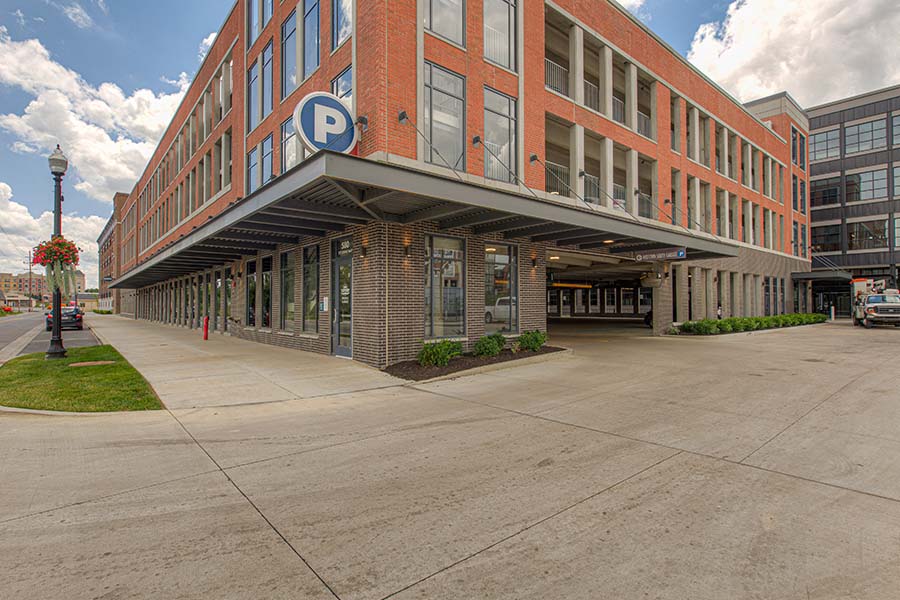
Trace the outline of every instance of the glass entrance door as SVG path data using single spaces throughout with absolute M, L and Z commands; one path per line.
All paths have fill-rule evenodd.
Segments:
M 352 242 L 350 238 L 343 238 L 333 242 L 332 253 L 332 351 L 334 355 L 352 357 Z

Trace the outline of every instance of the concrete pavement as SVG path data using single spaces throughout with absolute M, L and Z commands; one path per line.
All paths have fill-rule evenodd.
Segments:
M 894 598 L 900 585 L 900 448 L 897 370 L 893 366 L 898 332 L 832 325 L 714 338 L 658 338 L 557 329 L 554 341 L 574 348 L 572 357 L 429 384 L 406 385 L 355 363 L 217 337 L 204 345 L 193 332 L 106 317 L 95 324 L 157 386 L 171 373 L 168 412 L 80 417 L 0 414 L 0 482 L 0 524 L 0 594 L 10 597 L 421 598 L 692 598 Z M 226 381 L 217 393 L 188 394 L 215 376 L 190 380 L 190 372 L 205 365 Z M 245 379 L 271 382 L 257 394 L 227 392 Z

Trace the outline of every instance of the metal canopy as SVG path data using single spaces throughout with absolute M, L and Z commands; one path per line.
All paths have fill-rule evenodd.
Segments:
M 275 249 L 278 244 L 298 243 L 302 238 L 319 237 L 351 226 L 377 221 L 412 223 L 426 220 L 437 221 L 439 228 L 472 227 L 476 233 L 554 242 L 562 246 L 617 254 L 650 248 L 685 247 L 691 259 L 737 256 L 738 246 L 712 236 L 637 218 L 625 213 L 567 199 L 541 198 L 531 194 L 503 190 L 419 170 L 326 151 L 320 152 L 247 197 L 233 201 L 224 211 L 188 234 L 156 251 L 139 265 L 110 284 L 114 288 L 138 288 L 221 265 L 241 257 Z
M 843 282 L 848 283 L 852 281 L 853 277 L 851 273 L 844 271 L 832 270 L 826 271 L 794 272 L 790 275 L 793 281 L 812 281 L 835 282 Z

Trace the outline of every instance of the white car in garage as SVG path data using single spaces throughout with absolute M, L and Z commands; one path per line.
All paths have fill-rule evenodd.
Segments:
M 493 306 L 487 306 L 485 310 L 485 323 L 500 322 L 504 322 L 508 323 L 510 320 L 510 297 L 499 297 Z

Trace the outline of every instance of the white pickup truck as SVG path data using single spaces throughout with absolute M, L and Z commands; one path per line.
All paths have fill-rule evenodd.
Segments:
M 900 328 L 900 295 L 883 293 L 881 294 L 869 294 L 857 305 L 853 320 L 855 325 L 862 325 L 869 329 L 876 325 L 893 325 Z

